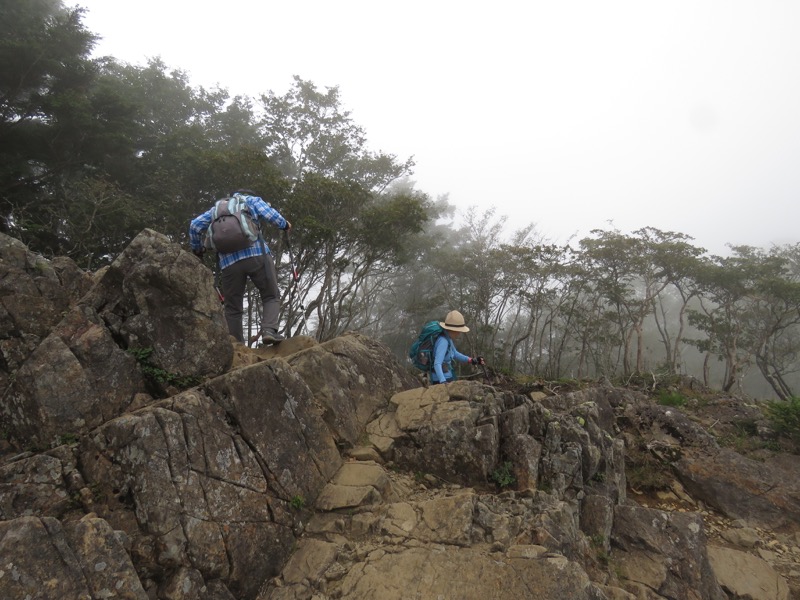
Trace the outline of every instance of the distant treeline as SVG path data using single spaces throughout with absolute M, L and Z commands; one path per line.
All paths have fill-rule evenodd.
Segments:
M 111 261 L 142 228 L 153 228 L 185 244 L 189 220 L 235 188 L 252 188 L 293 222 L 292 245 L 301 281 L 292 287 L 288 268 L 279 268 L 284 291 L 282 323 L 289 334 L 306 333 L 325 341 L 347 330 L 360 330 L 385 340 L 401 357 L 423 323 L 456 307 L 467 316 L 472 332 L 466 341 L 472 354 L 483 354 L 495 368 L 550 378 L 691 373 L 711 379 L 712 364 L 719 362 L 718 377 L 724 390 L 733 390 L 747 373 L 758 372 L 780 399 L 790 398 L 800 350 L 799 247 L 732 248 L 730 257 L 708 256 L 685 235 L 646 227 L 632 233 L 598 230 L 573 246 L 549 244 L 530 224 L 508 234 L 502 216 L 471 213 L 456 227 L 453 207 L 443 197 L 434 201 L 412 184 L 413 159 L 369 151 L 365 133 L 340 105 L 338 87 L 322 90 L 298 77 L 283 96 L 268 91 L 256 99 L 191 86 L 185 73 L 156 59 L 143 66 L 121 64 L 113 58 L 91 59 L 95 35 L 83 26 L 81 9 L 69 9 L 59 2 L 8 2 L 0 30 L 0 228 L 46 256 L 67 255 L 89 270 Z M 286 238 L 270 239 L 278 264 L 286 264 Z M 701 366 L 688 366 L 685 355 L 701 356 Z

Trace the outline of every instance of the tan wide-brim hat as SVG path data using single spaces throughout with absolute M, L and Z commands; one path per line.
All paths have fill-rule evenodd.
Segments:
M 465 324 L 464 316 L 458 311 L 454 310 L 447 314 L 444 322 L 439 322 L 440 326 L 445 329 L 452 331 L 463 332 L 465 333 L 471 331 Z

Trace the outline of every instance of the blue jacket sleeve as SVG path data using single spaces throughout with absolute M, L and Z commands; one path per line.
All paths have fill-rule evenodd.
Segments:
M 453 358 L 454 358 L 459 361 L 465 363 L 469 361 L 470 357 L 466 355 L 461 353 L 454 347 L 453 350 Z
M 445 359 L 449 345 L 449 340 L 446 335 L 440 335 L 437 339 L 434 345 L 433 360 L 433 368 L 435 375 L 436 381 L 441 382 L 445 382 L 445 377 L 442 369 L 442 365 Z
M 257 217 L 274 225 L 282 230 L 286 229 L 288 224 L 285 218 L 260 197 L 247 196 L 247 202 L 253 212 Z
M 203 248 L 203 242 L 202 237 L 210 226 L 212 219 L 212 208 L 191 221 L 189 229 L 189 237 L 190 245 L 193 250 L 199 250 Z

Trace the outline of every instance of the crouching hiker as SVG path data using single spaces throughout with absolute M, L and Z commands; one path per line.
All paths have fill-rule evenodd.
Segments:
M 453 365 L 453 360 L 474 365 L 485 365 L 485 359 L 480 356 L 472 358 L 458 351 L 454 343 L 462 333 L 470 332 L 460 311 L 453 310 L 448 313 L 444 322 L 438 322 L 443 331 L 438 337 L 433 345 L 431 379 L 432 384 L 449 382 L 454 380 Z
M 291 230 L 291 224 L 277 211 L 261 198 L 248 190 L 239 190 L 230 197 L 217 201 L 214 206 L 191 221 L 189 229 L 189 239 L 192 252 L 202 259 L 206 247 L 216 251 L 219 266 L 225 317 L 229 332 L 238 341 L 244 344 L 243 327 L 243 306 L 247 280 L 250 279 L 258 290 L 262 301 L 262 320 L 260 332 L 264 344 L 277 344 L 285 338 L 277 332 L 280 309 L 276 270 L 271 253 L 261 234 L 259 226 L 261 221 L 267 222 L 287 232 Z

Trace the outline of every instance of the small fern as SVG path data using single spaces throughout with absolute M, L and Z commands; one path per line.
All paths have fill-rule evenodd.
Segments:
M 511 462 L 506 461 L 501 465 L 494 469 L 490 477 L 501 489 L 512 485 L 517 482 L 512 471 L 513 466 Z
M 183 376 L 179 374 L 169 372 L 164 369 L 152 364 L 149 359 L 153 352 L 153 348 L 129 348 L 127 351 L 137 360 L 144 375 L 153 382 L 164 385 L 173 385 L 181 389 L 187 389 L 195 386 L 200 383 L 200 378 L 193 376 Z

